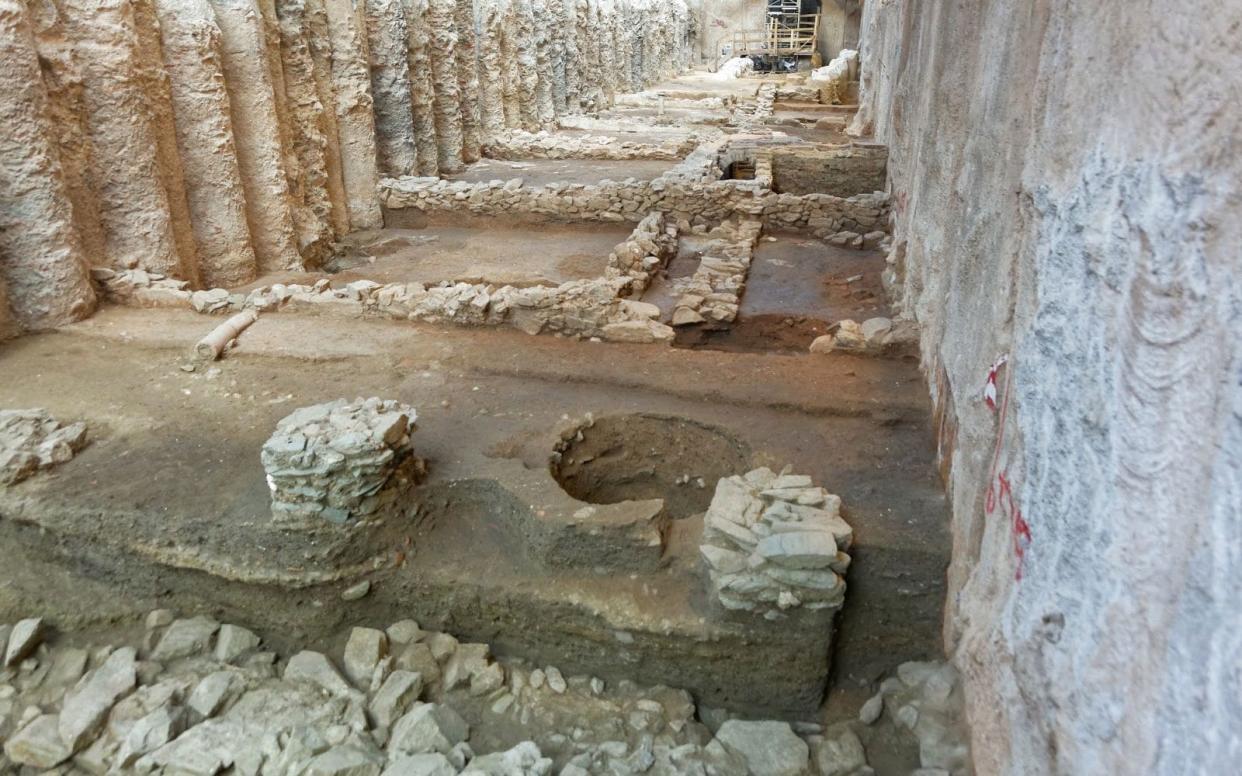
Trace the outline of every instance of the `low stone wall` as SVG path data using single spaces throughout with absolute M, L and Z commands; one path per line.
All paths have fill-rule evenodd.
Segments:
M 813 103 L 830 102 L 824 99 L 823 91 L 818 83 L 782 85 L 777 88 L 775 97 L 777 102 L 794 102 Z
M 509 130 L 490 137 L 483 143 L 483 155 L 488 158 L 504 160 L 556 159 L 641 160 L 680 160 L 692 152 L 703 140 L 696 132 L 671 138 L 660 144 L 643 143 L 620 140 L 607 136 L 571 136 L 543 131 L 532 133 L 521 130 Z
M 631 292 L 637 295 L 646 289 L 652 271 L 665 264 L 678 253 L 677 228 L 666 226 L 664 216 L 659 213 L 652 213 L 641 221 L 626 241 L 618 245 L 609 256 L 606 277 L 625 277 L 631 280 Z
M 888 196 L 880 192 L 844 197 L 822 194 L 778 194 L 764 187 L 764 181 L 708 180 L 688 181 L 682 165 L 651 181 L 602 181 L 597 184 L 554 183 L 530 187 L 518 180 L 473 183 L 445 181 L 437 178 L 387 178 L 380 181 L 381 196 L 391 225 L 400 222 L 399 210 L 410 209 L 426 214 L 460 214 L 569 222 L 636 222 L 652 211 L 663 212 L 683 229 L 696 228 L 701 234 L 739 214 L 763 219 L 768 225 L 833 233 L 846 230 L 861 233 L 888 230 Z M 719 175 L 713 156 L 710 166 Z M 690 157 L 685 162 L 701 161 Z
M 762 124 L 772 117 L 778 90 L 776 83 L 764 83 L 758 89 L 754 103 L 737 107 L 733 111 L 730 122 L 744 129 L 749 129 Z
M 430 287 L 418 282 L 382 284 L 362 279 L 334 289 L 326 278 L 311 284 L 275 284 L 254 289 L 247 294 L 231 294 L 225 289 L 190 291 L 186 282 L 139 270 L 117 271 L 101 268 L 91 271 L 102 294 L 111 301 L 147 307 L 188 306 L 203 313 L 230 312 L 247 309 L 269 312 L 289 308 L 353 317 L 371 316 L 478 326 L 510 325 L 532 334 L 547 333 L 631 343 L 672 342 L 673 330 L 656 320 L 660 312 L 657 306 L 629 299 L 645 289 L 650 273 L 676 254 L 678 229 L 657 212 L 644 217 L 632 235 L 612 251 L 604 277 L 566 282 L 556 286 L 513 287 L 490 284 L 445 281 Z
M 830 148 L 801 146 L 776 148 L 771 151 L 773 187 L 778 192 L 800 195 L 822 193 L 847 197 L 859 194 L 885 190 L 887 182 L 887 150 L 883 145 L 871 143 L 854 143 L 846 147 Z
M 752 219 L 740 222 L 727 221 L 715 230 L 717 237 L 706 249 L 698 267 L 692 277 L 673 281 L 680 292 L 672 320 L 674 326 L 709 322 L 719 324 L 732 322 L 736 318 L 755 246 L 763 226 L 758 220 Z

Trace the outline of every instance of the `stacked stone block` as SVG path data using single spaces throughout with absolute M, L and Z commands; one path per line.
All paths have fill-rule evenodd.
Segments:
M 323 519 L 339 525 L 378 518 L 390 481 L 414 479 L 421 466 L 413 451 L 411 440 L 416 418 L 415 409 L 395 401 L 370 398 L 348 402 L 344 399 L 302 408 L 280 421 L 274 434 L 264 444 L 261 455 L 271 493 L 273 519 L 294 523 Z
M 843 577 L 851 559 L 846 552 L 852 541 L 852 529 L 840 517 L 841 498 L 813 485 L 810 477 L 783 472 L 779 475 L 764 467 L 739 476 L 720 479 L 705 519 L 700 551 L 707 568 L 712 596 L 726 609 L 753 612 L 775 620 L 789 609 L 829 610 L 841 607 L 846 586 Z

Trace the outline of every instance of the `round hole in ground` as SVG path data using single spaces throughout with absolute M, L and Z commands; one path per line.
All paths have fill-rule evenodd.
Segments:
M 552 475 L 569 495 L 586 503 L 608 504 L 631 500 L 663 498 L 669 516 L 678 519 L 706 511 L 719 478 L 748 471 L 751 452 L 747 445 L 723 429 L 680 417 L 641 413 L 601 417 L 579 430 L 581 435 L 559 445 L 560 459 L 551 465 Z

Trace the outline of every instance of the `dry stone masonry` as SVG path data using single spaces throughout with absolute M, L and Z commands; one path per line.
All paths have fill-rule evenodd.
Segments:
M 725 221 L 708 235 L 714 237 L 704 252 L 694 273 L 690 278 L 675 280 L 674 285 L 680 293 L 672 319 L 673 326 L 701 323 L 708 321 L 719 324 L 732 322 L 737 316 L 746 279 L 756 243 L 762 230 L 762 223 L 754 218 L 742 221 Z
M 840 517 L 840 498 L 813 484 L 810 477 L 762 468 L 719 480 L 711 505 L 705 517 L 700 553 L 706 565 L 713 595 L 725 609 L 753 612 L 769 619 L 778 619 L 788 610 L 801 607 L 811 610 L 836 610 L 843 604 L 845 588 L 844 576 L 851 559 L 846 552 L 852 541 L 852 529 Z
M 281 420 L 272 436 L 263 445 L 261 456 L 272 498 L 272 514 L 277 521 L 301 524 L 323 519 L 340 525 L 380 518 L 381 507 L 417 479 L 422 464 L 414 454 L 411 438 L 416 418 L 415 409 L 395 401 L 373 398 L 349 402 L 343 400 L 302 408 Z
M 289 283 L 260 286 L 243 295 L 221 288 L 193 291 L 182 281 L 139 270 L 114 271 L 103 267 L 92 270 L 101 295 L 112 301 L 146 307 L 189 307 L 201 313 L 294 309 L 348 317 L 373 316 L 474 326 L 511 325 L 530 334 L 548 333 L 631 343 L 669 343 L 673 338 L 672 328 L 658 321 L 659 307 L 634 299 L 647 285 L 651 275 L 676 254 L 678 229 L 655 212 L 639 223 L 630 237 L 612 251 L 603 277 L 570 281 L 554 286 L 519 287 L 447 280 L 431 286 L 416 282 L 383 284 L 363 279 L 335 288 L 326 277 L 310 285 Z
M 694 132 L 681 133 L 660 144 L 621 140 L 605 135 L 587 135 L 571 136 L 545 131 L 532 133 L 519 129 L 499 131 L 491 135 L 483 149 L 486 158 L 515 160 L 538 159 L 668 160 L 679 161 L 705 140 L 706 133 Z

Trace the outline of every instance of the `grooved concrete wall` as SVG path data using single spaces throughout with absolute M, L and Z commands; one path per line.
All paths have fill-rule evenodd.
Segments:
M 683 0 L 45 0 L 0 0 L 0 60 L 6 80 L 0 94 L 0 278 L 8 292 L 0 297 L 0 336 L 63 324 L 91 313 L 96 299 L 87 274 L 90 267 L 137 268 L 208 286 L 237 286 L 265 273 L 299 269 L 322 260 L 333 240 L 349 231 L 382 226 L 377 188 L 381 174 L 438 174 L 476 160 L 490 133 L 518 126 L 540 130 L 565 113 L 608 107 L 616 91 L 642 88 L 681 71 L 688 59 L 688 12 Z M 480 57 L 478 34 L 487 48 Z
M 894 260 L 903 309 L 922 325 L 922 355 L 941 415 L 953 508 L 954 549 L 945 626 L 946 644 L 963 674 L 978 774 L 1215 774 L 1235 771 L 1242 753 L 1242 266 L 1242 110 L 1242 5 L 1196 0 L 1178 4 L 1108 0 L 985 0 L 970 5 L 939 0 L 868 0 L 863 24 L 863 108 L 854 128 L 889 144 L 894 214 Z M 990 367 L 1004 353 L 1010 360 L 998 373 L 1002 413 L 982 401 Z

